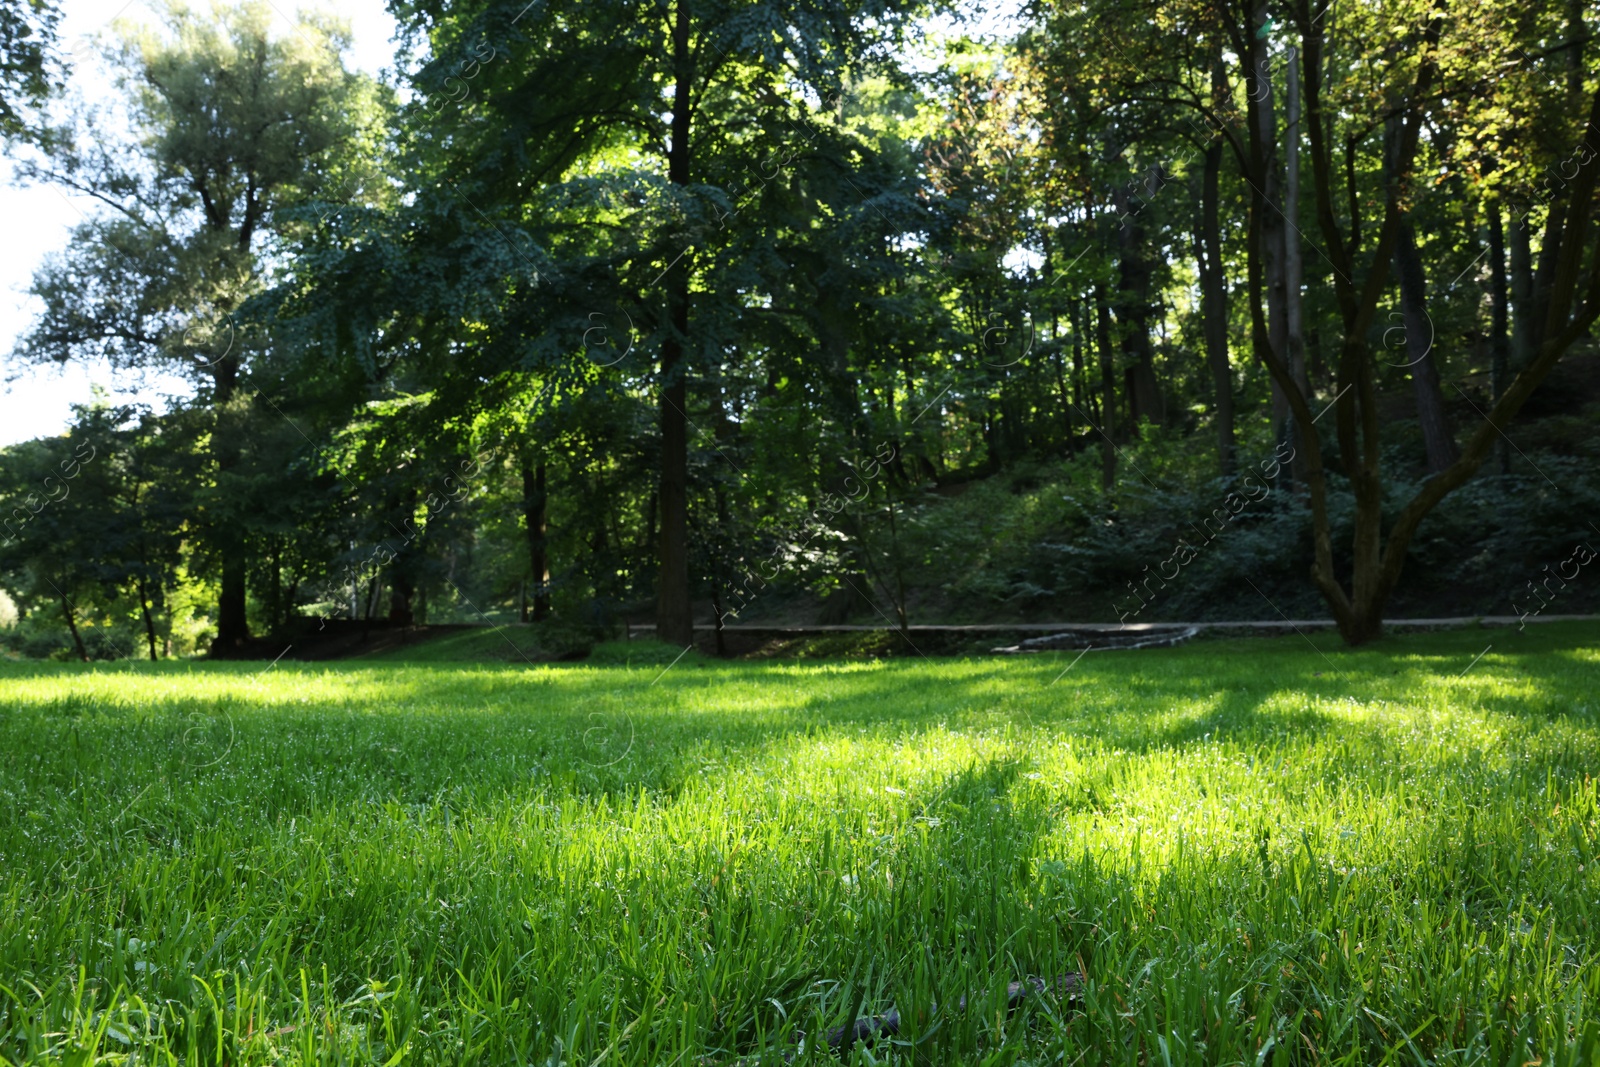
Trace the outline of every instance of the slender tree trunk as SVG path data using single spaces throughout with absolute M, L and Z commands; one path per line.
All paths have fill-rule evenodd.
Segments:
M 247 594 L 248 551 L 245 536 L 233 526 L 224 525 L 213 530 L 222 565 L 221 585 L 218 609 L 218 632 L 211 649 L 212 655 L 226 655 L 248 641 Z M 232 420 L 228 408 L 236 393 L 238 368 L 237 359 L 223 358 L 212 365 L 214 389 L 213 400 L 217 423 L 213 439 L 213 450 L 220 481 L 237 466 L 239 458 L 239 437 L 226 423 Z
M 1200 222 L 1197 240 L 1203 333 L 1213 387 L 1220 473 L 1225 477 L 1233 474 L 1235 459 L 1235 415 L 1227 332 L 1227 302 L 1219 220 L 1220 184 L 1223 144 L 1218 140 L 1209 145 L 1204 153 Z
M 277 630 L 287 624 L 288 617 L 282 579 L 282 538 L 275 536 L 273 540 L 271 571 L 273 598 L 270 627 Z
M 1069 305 L 1070 325 L 1073 332 L 1072 401 L 1081 417 L 1088 419 L 1084 402 L 1084 338 L 1083 333 L 1085 325 L 1081 304 L 1075 300 Z M 1074 442 L 1074 453 L 1076 450 L 1076 442 Z
M 1307 338 L 1309 377 L 1314 379 L 1313 388 L 1324 385 L 1331 380 L 1322 342 L 1322 333 L 1315 324 L 1309 331 Z
M 658 529 L 657 525 L 658 507 L 658 491 L 653 488 L 648 498 L 644 515 L 646 527 L 642 551 L 648 551 L 658 543 Z
M 1125 369 L 1130 429 L 1137 435 L 1139 422 L 1144 419 L 1159 424 L 1164 421 L 1163 403 L 1153 366 L 1150 334 L 1152 269 L 1139 208 L 1131 207 L 1127 193 L 1120 191 L 1114 199 L 1123 221 L 1119 229 L 1120 254 L 1117 314 L 1123 348 L 1128 358 Z M 1157 174 L 1154 181 L 1159 182 L 1162 176 Z
M 1114 414 L 1116 407 L 1116 382 L 1111 335 L 1110 315 L 1103 286 L 1097 286 L 1095 292 L 1096 329 L 1099 352 L 1102 392 L 1102 405 L 1100 430 L 1102 453 L 1102 489 L 1110 491 L 1115 483 L 1117 456 L 1112 436 L 1115 431 Z
M 1091 429 L 1095 426 L 1106 427 L 1106 407 L 1103 397 L 1103 388 L 1097 388 L 1093 383 L 1093 376 L 1096 372 L 1091 368 L 1082 368 L 1084 372 L 1082 380 L 1085 391 L 1085 410 L 1091 415 Z M 1086 333 L 1092 329 L 1096 332 L 1092 340 L 1086 336 L 1085 346 L 1092 349 L 1090 356 L 1095 352 L 1103 351 L 1104 346 L 1100 339 L 1099 322 L 1089 300 L 1085 299 L 1082 309 L 1083 326 Z
M 1401 216 L 1395 246 L 1395 267 L 1399 278 L 1407 357 L 1427 458 L 1428 474 L 1437 474 L 1447 469 L 1460 457 L 1449 428 L 1440 381 L 1433 354 L 1434 327 L 1426 309 L 1426 291 L 1424 269 L 1409 216 Z
M 397 530 L 403 529 L 407 532 L 401 537 L 398 550 L 387 566 L 387 582 L 390 596 L 386 618 L 390 623 L 401 626 L 411 626 L 415 620 L 413 601 L 416 589 L 415 571 L 418 554 L 417 532 L 413 526 L 417 494 L 413 489 L 391 497 L 390 509 L 393 516 L 391 526 Z
M 1066 354 L 1064 348 L 1058 344 L 1054 355 L 1053 368 L 1056 386 L 1062 409 L 1063 426 L 1065 434 L 1065 452 L 1069 460 L 1074 454 L 1074 431 L 1072 398 L 1066 383 Z
M 894 603 L 901 634 L 909 642 L 909 625 L 906 602 L 906 590 L 901 556 L 898 539 L 895 502 L 889 487 L 885 485 L 885 494 L 888 505 L 888 514 L 891 537 L 891 561 L 895 583 L 894 590 Z
M 1552 313 L 1552 284 L 1559 256 L 1560 219 L 1565 215 L 1565 190 L 1550 203 L 1533 275 L 1532 286 L 1532 336 L 1531 351 L 1536 352 L 1543 344 L 1547 335 L 1546 327 Z M 1557 309 L 1556 314 L 1564 315 L 1566 309 Z
M 390 570 L 390 602 L 387 620 L 397 625 L 408 626 L 414 624 L 415 618 L 412 600 L 415 593 L 415 585 L 406 567 L 397 564 Z
M 1056 346 L 1052 364 L 1057 392 L 1061 402 L 1065 436 L 1064 453 L 1069 460 L 1074 456 L 1074 438 L 1072 401 L 1066 385 L 1066 352 L 1059 335 L 1059 324 L 1058 305 L 1052 302 L 1050 312 L 1050 341 Z M 1044 257 L 1043 273 L 1045 278 L 1054 283 L 1054 249 L 1047 232 L 1042 237 Z
M 1532 263 L 1530 227 L 1526 211 L 1513 218 L 1511 225 L 1510 257 L 1511 335 L 1510 370 L 1514 373 L 1519 372 L 1531 362 L 1535 346 L 1535 313 L 1533 304 L 1534 286 Z
M 1286 115 L 1284 137 L 1286 175 L 1284 213 L 1287 221 L 1283 230 L 1284 250 L 1284 314 L 1287 351 L 1292 376 L 1304 395 L 1310 396 L 1302 315 L 1303 251 L 1299 233 L 1301 112 L 1298 50 L 1291 46 L 1288 50 L 1286 78 Z M 1290 464 L 1293 482 L 1304 485 L 1304 446 L 1299 441 L 1298 427 L 1291 411 L 1286 410 L 1288 425 L 1286 438 L 1295 443 L 1296 453 Z
M 1262 32 L 1269 24 L 1265 2 L 1254 3 L 1249 26 L 1246 81 L 1252 170 L 1252 214 L 1259 244 L 1260 272 L 1257 283 L 1264 285 L 1267 311 L 1267 335 L 1254 338 L 1258 347 L 1265 343 L 1274 358 L 1287 359 L 1286 259 L 1285 225 L 1281 195 L 1274 79 L 1267 41 Z M 1275 438 L 1286 439 L 1289 405 L 1280 383 L 1272 382 L 1272 415 Z
M 1504 234 L 1499 199 L 1488 201 L 1487 207 L 1489 220 L 1492 319 L 1491 324 L 1491 388 L 1493 401 L 1498 402 L 1505 390 L 1509 377 L 1509 340 L 1507 334 L 1509 317 Z M 1497 469 L 1501 475 L 1508 475 L 1510 471 L 1509 449 L 1504 438 L 1498 436 L 1494 448 Z
M 157 660 L 156 634 L 145 581 L 142 575 L 137 582 L 137 588 L 147 639 L 149 659 L 153 662 Z
M 661 469 L 659 494 L 661 511 L 660 570 L 657 593 L 657 635 L 660 640 L 686 647 L 693 641 L 692 605 L 690 600 L 687 507 L 688 483 L 687 370 L 684 345 L 689 331 L 690 266 L 681 259 L 667 270 L 668 333 L 663 342 L 661 361 Z M 691 180 L 690 147 L 692 76 L 689 0 L 677 0 L 674 15 L 673 38 L 675 82 L 667 177 L 674 185 L 687 186 Z
M 724 631 L 724 610 L 721 589 L 727 577 L 722 564 L 726 554 L 725 542 L 731 525 L 731 519 L 724 487 L 719 483 L 714 488 L 715 504 L 717 519 L 717 534 L 711 546 L 712 575 L 711 588 L 712 604 L 715 623 L 715 644 L 717 657 L 727 657 L 727 652 Z M 719 396 L 718 438 L 722 438 L 727 428 L 726 416 L 722 409 Z
M 61 599 L 64 616 L 74 642 L 75 647 L 81 661 L 86 663 L 90 661 L 75 620 L 75 615 L 69 600 L 63 595 Z
M 1575 113 L 1584 106 L 1584 79 L 1585 71 L 1583 58 L 1587 34 L 1584 13 L 1584 0 L 1567 0 L 1567 87 L 1569 98 L 1569 105 Z
M 1352 259 L 1359 251 L 1361 244 L 1361 218 L 1356 163 L 1356 150 L 1358 142 L 1354 137 L 1348 137 L 1344 143 L 1345 187 L 1350 219 L 1350 229 L 1349 246 Z
M 534 584 L 533 617 L 535 622 L 545 620 L 550 614 L 547 514 L 546 463 L 542 457 L 531 467 L 524 464 L 521 471 L 523 487 L 526 531 L 532 580 Z
M 725 640 L 724 610 L 720 590 L 721 583 L 720 576 L 714 576 L 711 586 L 711 595 L 713 610 L 716 654 L 720 659 L 728 656 Z

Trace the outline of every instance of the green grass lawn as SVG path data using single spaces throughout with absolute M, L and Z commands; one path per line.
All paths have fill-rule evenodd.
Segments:
M 611 663 L 541 666 L 458 663 L 68 665 L 0 663 L 0 1060 L 16 1063 L 718 1064 L 794 1050 L 793 1037 L 898 1005 L 906 1045 L 857 1049 L 858 1062 L 1130 1064 L 1600 1064 L 1600 627 L 1553 626 L 1400 637 L 1355 653 L 1297 638 L 1201 642 L 1170 650 L 936 660 L 736 664 L 610 649 Z M 1089 982 L 1081 1002 L 1003 1009 L 1007 981 L 1083 971 Z M 814 1036 L 800 1060 L 825 1057 Z

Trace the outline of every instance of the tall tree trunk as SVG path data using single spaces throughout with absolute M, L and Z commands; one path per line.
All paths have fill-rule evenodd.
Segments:
M 1583 0 L 1567 0 L 1567 65 L 1567 86 L 1570 106 L 1574 113 L 1584 105 L 1584 70 L 1583 59 L 1586 36 Z
M 142 575 L 137 582 L 137 592 L 139 597 L 143 621 L 146 631 L 149 657 L 152 662 L 157 661 L 156 635 L 145 581 Z
M 642 551 L 648 551 L 658 543 L 658 491 L 653 487 L 647 501 L 644 515 L 646 527 Z
M 525 522 L 531 574 L 535 589 L 533 600 L 533 621 L 545 620 L 550 614 L 547 514 L 546 461 L 541 457 L 532 467 L 524 464 L 521 471 Z
M 1065 435 L 1064 453 L 1069 460 L 1074 456 L 1074 444 L 1073 411 L 1071 398 L 1066 385 L 1066 370 L 1067 354 L 1059 335 L 1058 305 L 1052 302 L 1050 312 L 1050 340 L 1055 346 L 1052 368 L 1061 404 Z M 1044 257 L 1043 276 L 1054 283 L 1054 248 L 1046 230 L 1042 237 Z M 892 403 L 889 410 L 894 411 Z
M 1491 389 L 1493 401 L 1498 402 L 1505 390 L 1509 377 L 1509 340 L 1507 334 L 1509 316 L 1504 234 L 1499 199 L 1492 199 L 1487 204 L 1489 223 L 1491 290 Z M 1509 447 L 1503 437 L 1497 437 L 1494 449 L 1497 468 L 1502 476 L 1510 473 Z
M 1102 489 L 1109 491 L 1114 487 L 1116 472 L 1116 451 L 1112 436 L 1115 430 L 1114 415 L 1116 408 L 1116 380 L 1111 335 L 1110 313 L 1103 286 L 1097 286 L 1094 295 L 1102 390 L 1101 421 L 1100 431 L 1102 451 Z
M 1510 230 L 1510 267 L 1511 333 L 1510 370 L 1514 373 L 1519 372 L 1530 363 L 1535 346 L 1532 258 L 1530 243 L 1531 235 L 1527 213 L 1525 211 L 1512 219 Z
M 727 554 L 726 542 L 731 524 L 731 519 L 725 487 L 719 481 L 714 488 L 714 493 L 717 522 L 716 536 L 712 540 L 710 547 L 712 573 L 711 590 L 713 611 L 715 622 L 715 645 L 717 657 L 727 657 L 727 651 L 725 636 L 725 613 L 721 591 L 726 578 L 723 562 Z M 719 398 L 718 438 L 723 438 L 729 426 Z
M 1081 304 L 1075 300 L 1069 305 L 1070 325 L 1073 334 L 1072 347 L 1073 354 L 1072 371 L 1072 401 L 1080 416 L 1087 421 L 1087 416 L 1084 405 L 1084 370 L 1085 366 L 1083 333 L 1085 325 Z M 1073 441 L 1073 451 L 1075 455 L 1077 442 Z
M 1287 351 L 1292 376 L 1303 393 L 1310 396 L 1302 315 L 1303 251 L 1299 233 L 1301 112 L 1298 49 L 1291 47 L 1287 50 L 1286 93 L 1286 112 L 1284 136 L 1286 177 L 1284 210 L 1286 224 L 1283 230 L 1284 250 L 1284 314 Z M 1299 442 L 1296 421 L 1291 412 L 1286 412 L 1288 419 L 1286 438 L 1295 444 L 1295 458 L 1290 463 L 1293 481 L 1303 485 L 1304 446 Z
M 1552 314 L 1552 283 L 1559 255 L 1560 219 L 1564 215 L 1565 195 L 1558 195 L 1550 204 L 1532 279 L 1531 351 L 1537 352 L 1546 339 L 1548 322 Z M 1554 313 L 1564 315 L 1566 309 L 1559 309 Z
M 714 625 L 715 653 L 720 658 L 726 658 L 728 654 L 726 646 L 725 635 L 724 609 L 720 591 L 721 580 L 719 575 L 714 575 L 711 584 L 711 595 L 713 611 Z
M 1058 343 L 1052 363 L 1057 391 L 1062 407 L 1062 416 L 1065 435 L 1065 453 L 1068 458 L 1072 458 L 1074 451 L 1073 403 L 1066 381 L 1066 348 Z
M 1357 139 L 1352 135 L 1344 141 L 1345 187 L 1350 219 L 1349 249 L 1352 259 L 1361 249 L 1361 217 L 1356 162 Z
M 248 641 L 247 594 L 248 549 L 244 535 L 231 524 L 219 524 L 212 529 L 222 564 L 221 584 L 218 608 L 218 631 L 211 648 L 211 655 L 227 655 Z M 227 422 L 231 420 L 229 408 L 237 390 L 238 363 L 236 359 L 223 358 L 212 364 L 214 389 L 213 401 L 217 424 L 213 439 L 213 452 L 220 482 L 237 466 L 239 458 L 239 436 Z
M 1315 549 L 1312 577 L 1327 601 L 1346 643 L 1356 646 L 1382 634 L 1382 612 L 1401 575 L 1410 544 L 1420 524 L 1439 502 L 1473 475 L 1504 428 L 1563 355 L 1600 317 L 1600 272 L 1591 272 L 1578 312 L 1570 311 L 1584 273 L 1585 245 L 1600 168 L 1600 158 L 1592 154 L 1579 165 L 1567 206 L 1549 224 L 1547 246 L 1558 248 L 1548 280 L 1549 309 L 1542 343 L 1464 445 L 1459 459 L 1446 470 L 1425 480 L 1383 533 L 1380 421 L 1367 339 L 1393 258 L 1423 116 L 1414 106 L 1404 114 L 1383 219 L 1370 260 L 1370 276 L 1358 285 L 1356 261 L 1332 211 L 1330 159 L 1322 129 L 1320 93 L 1321 29 L 1307 18 L 1299 25 L 1306 46 L 1305 89 L 1311 120 L 1307 125 L 1323 246 L 1330 259 L 1344 334 L 1338 374 L 1339 396 L 1335 403 L 1337 448 L 1355 500 L 1350 589 L 1344 589 L 1334 570 L 1326 489 L 1317 434 L 1306 435 Z M 1431 12 L 1415 49 L 1420 60 L 1408 100 L 1427 101 L 1435 90 L 1438 47 L 1447 16 L 1441 8 Z M 1274 357 L 1267 364 L 1272 375 L 1290 394 L 1297 416 L 1309 422 L 1310 407 L 1294 387 L 1286 362 Z M 1600 92 L 1592 96 L 1588 124 L 1600 129 Z M 1260 330 L 1260 311 L 1255 307 L 1252 317 Z M 1589 255 L 1600 256 L 1600 244 Z
M 891 536 L 891 562 L 893 566 L 895 583 L 894 590 L 895 597 L 894 603 L 901 634 L 909 643 L 909 625 L 903 567 L 898 538 L 895 503 L 890 489 L 886 484 L 885 493 L 888 503 L 888 513 Z
M 387 567 L 388 585 L 390 596 L 387 618 L 390 623 L 402 626 L 411 626 L 415 620 L 413 601 L 416 589 L 416 568 L 419 550 L 414 522 L 417 493 L 413 489 L 391 498 L 392 514 L 396 517 L 390 522 L 393 529 L 409 531 L 401 538 L 399 548 Z
M 408 567 L 398 562 L 390 568 L 390 603 L 387 618 L 392 623 L 403 626 L 411 626 L 415 620 L 413 605 L 413 599 L 415 592 L 415 584 Z
M 1119 230 L 1119 284 L 1116 310 L 1123 348 L 1128 358 L 1125 366 L 1130 429 L 1137 435 L 1140 419 L 1161 424 L 1164 420 L 1163 404 L 1153 365 L 1150 334 L 1152 270 L 1139 209 L 1129 209 L 1127 192 L 1119 190 L 1114 200 L 1123 220 Z M 1162 176 L 1157 172 L 1152 182 L 1159 182 Z
M 661 458 L 660 491 L 661 525 L 657 598 L 657 635 L 660 640 L 687 647 L 693 640 L 692 604 L 690 600 L 687 507 L 688 485 L 687 369 L 684 348 L 689 328 L 690 267 L 682 258 L 667 270 L 668 331 L 661 349 Z M 693 75 L 691 54 L 689 0 L 677 0 L 674 13 L 673 40 L 675 82 L 668 164 L 668 181 L 687 187 L 691 178 L 690 137 Z
M 1425 274 L 1410 218 L 1403 215 L 1399 221 L 1395 245 L 1395 267 L 1400 283 L 1402 311 L 1407 357 L 1427 458 L 1428 474 L 1437 474 L 1449 468 L 1460 456 L 1450 431 L 1433 351 L 1434 328 L 1426 309 Z
M 1235 461 L 1235 415 L 1227 332 L 1227 300 L 1219 221 L 1220 175 L 1224 145 L 1215 140 L 1205 150 L 1197 246 L 1203 332 L 1208 363 L 1212 379 L 1220 472 L 1225 478 L 1233 473 Z
M 89 657 L 77 626 L 73 609 L 67 597 L 63 595 L 61 599 L 64 616 L 74 642 L 75 647 L 81 661 L 85 663 L 89 662 Z
M 1257 349 L 1269 347 L 1273 359 L 1287 359 L 1287 342 L 1285 230 L 1278 153 L 1278 136 L 1272 66 L 1265 34 L 1270 27 L 1266 4 L 1258 0 L 1252 7 L 1247 33 L 1246 79 L 1252 200 L 1252 222 L 1258 243 L 1260 268 L 1255 283 L 1264 287 L 1267 314 L 1265 335 L 1252 337 Z M 1285 438 L 1290 407 L 1281 384 L 1272 382 L 1272 415 L 1275 438 Z

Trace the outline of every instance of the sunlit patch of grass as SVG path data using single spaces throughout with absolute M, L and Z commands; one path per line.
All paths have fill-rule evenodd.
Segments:
M 901 1008 L 906 1045 L 871 1052 L 929 1063 L 1600 1063 L 1600 725 L 1594 626 L 1560 625 L 1525 632 L 1412 635 L 1349 653 L 1322 638 L 1200 642 L 1169 650 L 962 659 L 733 664 L 624 649 L 578 665 L 0 665 L 0 1058 L 12 1063 L 662 1063 L 731 1062 L 842 1022 L 852 1009 Z M 1009 979 L 1084 970 L 1089 986 L 1075 1010 L 1044 1004 L 1008 1018 L 1002 1006 Z

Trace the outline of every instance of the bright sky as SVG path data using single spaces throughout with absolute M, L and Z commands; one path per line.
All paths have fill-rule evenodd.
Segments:
M 112 370 L 108 365 L 74 362 L 63 367 L 39 368 L 12 360 L 12 350 L 39 310 L 39 302 L 26 293 L 34 273 L 48 254 L 65 248 L 70 228 L 92 210 L 91 202 L 66 196 L 54 187 L 21 187 L 12 180 L 9 164 L 0 160 L 0 217 L 3 221 L 4 254 L 0 256 L 0 445 L 63 432 L 71 416 L 70 404 L 88 401 L 94 384 L 102 385 L 118 400 L 141 399 L 159 408 L 161 395 L 189 395 L 192 391 L 184 378 L 167 375 L 140 377 Z M 61 42 L 76 64 L 70 82 L 93 100 L 112 91 L 108 77 L 89 42 L 118 18 L 154 22 L 154 9 L 143 0 L 62 0 Z M 394 23 L 381 0 L 338 0 L 335 9 L 351 23 L 355 43 L 348 61 L 373 75 L 392 63 Z M 291 0 L 269 0 L 281 16 L 285 33 L 297 5 Z
M 8 164 L 0 160 L 0 215 L 5 251 L 0 257 L 0 446 L 64 431 L 71 417 L 71 404 L 89 401 L 95 384 L 105 387 L 114 401 L 141 400 L 159 409 L 165 406 L 162 397 L 193 395 L 185 378 L 164 374 L 139 375 L 113 371 L 108 365 L 82 362 L 42 368 L 11 359 L 13 348 L 40 310 L 39 302 L 27 293 L 33 274 L 49 253 L 65 249 L 70 228 L 93 210 L 92 200 L 70 197 L 54 187 L 21 187 L 12 180 Z M 76 63 L 70 82 L 92 100 L 102 99 L 114 89 L 90 42 L 118 17 L 152 22 L 155 9 L 144 0 L 62 0 L 61 41 Z M 394 22 L 385 9 L 384 0 L 338 0 L 335 9 L 351 23 L 355 43 L 350 60 L 358 68 L 374 74 L 393 62 Z M 1017 29 L 1020 0 L 970 0 L 962 6 L 977 18 L 962 28 L 968 33 L 1006 33 Z M 282 17 L 286 33 L 295 0 L 268 0 Z

